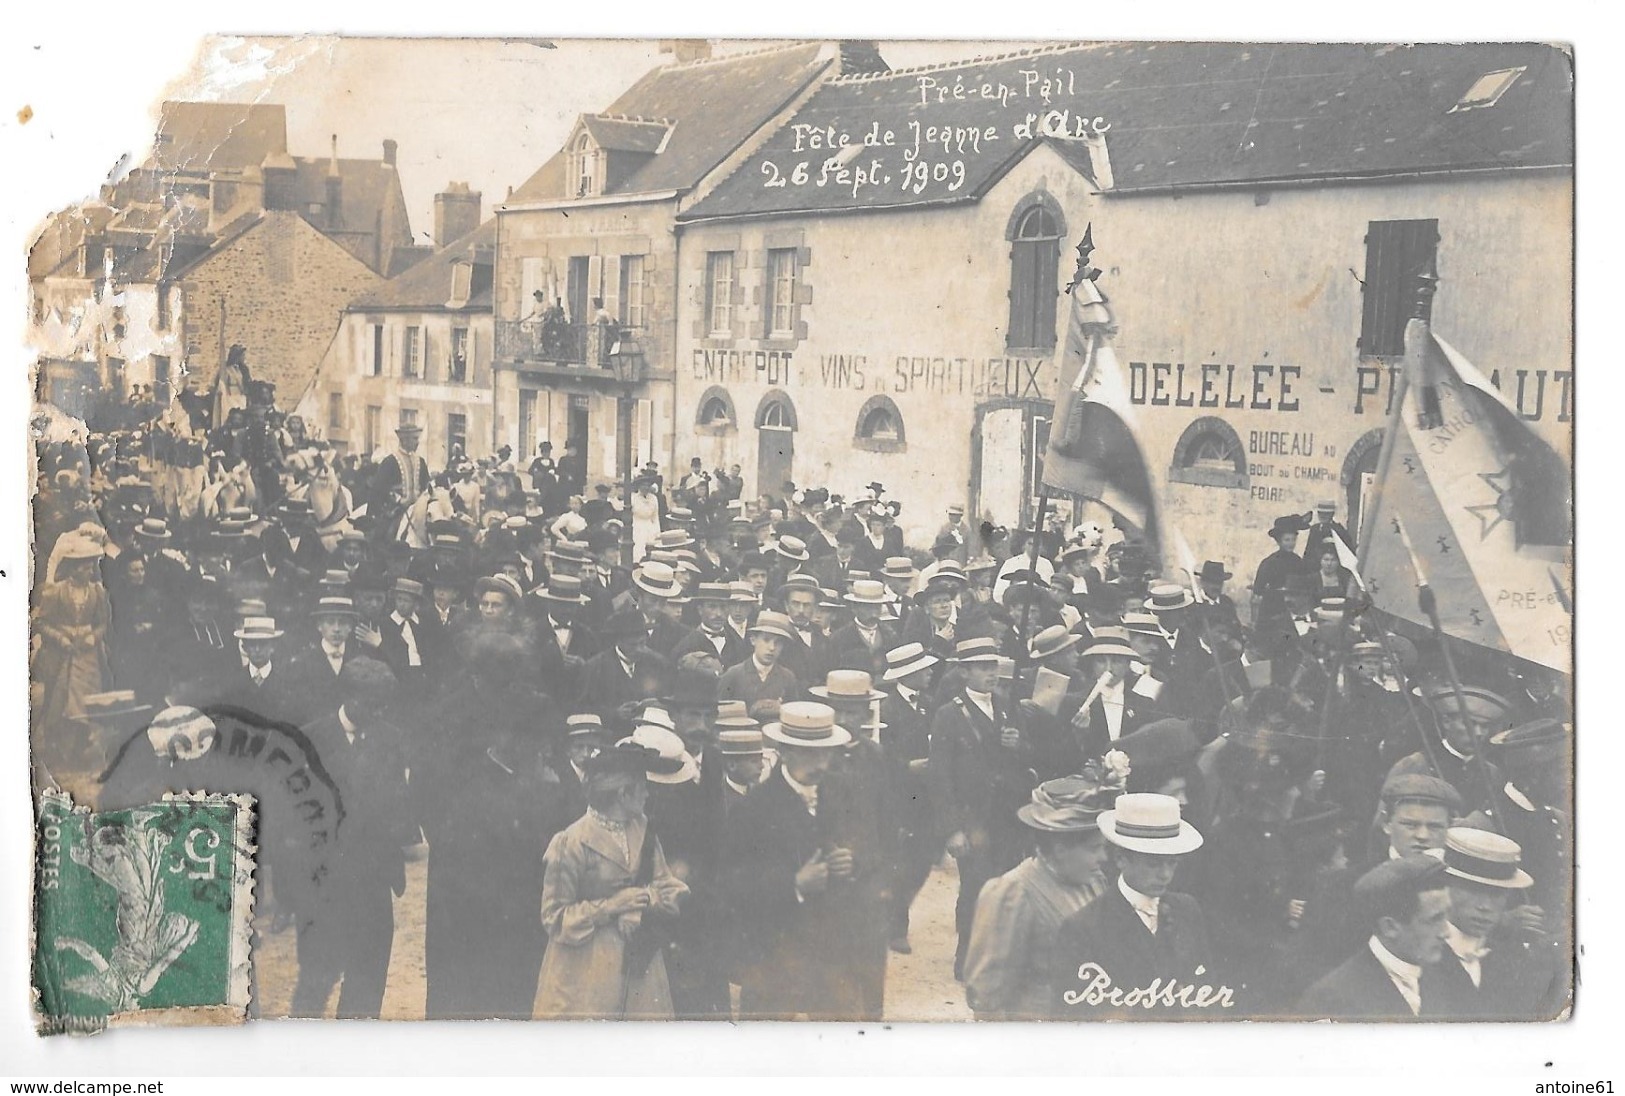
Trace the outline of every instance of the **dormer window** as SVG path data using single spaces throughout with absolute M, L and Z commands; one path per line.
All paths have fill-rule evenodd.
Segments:
M 583 130 L 577 137 L 571 147 L 569 159 L 569 175 L 570 196 L 580 198 L 596 196 L 601 191 L 599 149 L 589 134 Z
M 1454 113 L 1493 106 L 1513 85 L 1526 70 L 1527 66 L 1493 71 L 1479 77 L 1449 112 Z

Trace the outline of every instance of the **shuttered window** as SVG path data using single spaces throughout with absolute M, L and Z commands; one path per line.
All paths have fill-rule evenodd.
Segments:
M 1368 223 L 1362 319 L 1359 346 L 1361 357 L 1403 356 L 1404 351 L 1404 332 L 1407 321 L 1414 315 L 1419 274 L 1433 266 L 1439 237 L 1437 220 L 1376 221 Z
M 1011 253 L 1010 321 L 1007 336 L 1007 348 L 1052 349 L 1056 342 L 1056 308 L 1058 292 L 1059 228 L 1053 216 L 1043 206 L 1036 206 L 1024 214 L 1018 223 Z

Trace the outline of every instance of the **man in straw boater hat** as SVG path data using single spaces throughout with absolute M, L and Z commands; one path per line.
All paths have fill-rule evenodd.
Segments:
M 1427 996 L 1430 981 L 1429 970 L 1447 957 L 1446 936 L 1451 899 L 1444 860 L 1422 852 L 1383 862 L 1362 875 L 1353 888 L 1356 921 L 1369 933 L 1363 946 L 1345 961 L 1310 986 L 1291 1013 L 1296 1019 L 1407 1020 L 1426 1017 L 1432 1012 Z
M 1116 741 L 1163 714 L 1154 700 L 1143 695 L 1144 690 L 1136 689 L 1142 677 L 1132 671 L 1131 664 L 1140 658 L 1140 652 L 1131 644 L 1128 631 L 1117 627 L 1104 627 L 1096 630 L 1092 639 L 1081 648 L 1082 679 L 1089 684 L 1089 690 L 1068 722 L 1082 758 L 1104 755 Z
M 651 650 L 669 657 L 689 631 L 666 614 L 665 606 L 682 595 L 682 585 L 673 567 L 667 563 L 650 560 L 633 569 L 632 580 L 637 604 L 648 628 L 647 646 Z
M 320 596 L 311 613 L 317 635 L 314 642 L 295 655 L 289 670 L 296 696 L 302 699 L 305 717 L 310 720 L 335 713 L 343 700 L 342 673 L 353 661 L 368 660 L 353 637 L 353 629 L 360 617 L 350 597 L 339 595 Z
M 222 683 L 221 700 L 274 721 L 298 721 L 304 702 L 280 649 L 284 633 L 274 618 L 266 616 L 247 616 L 233 633 L 247 664 L 232 669 Z
M 378 650 L 379 657 L 389 665 L 404 688 L 410 693 L 425 695 L 432 680 L 436 680 L 441 670 L 447 636 L 433 616 L 422 611 L 427 593 L 422 582 L 403 576 L 395 579 L 390 589 L 391 604 L 387 613 L 380 622 L 381 641 Z
M 832 667 L 869 669 L 872 674 L 884 673 L 885 655 L 899 640 L 895 626 L 881 618 L 888 601 L 884 584 L 878 580 L 860 579 L 852 582 L 851 589 L 842 596 L 842 601 L 851 611 L 852 621 L 835 631 L 830 638 L 830 663 Z
M 1182 817 L 1178 799 L 1155 793 L 1129 793 L 1118 796 L 1113 809 L 1100 813 L 1097 824 L 1110 849 L 1110 881 L 1100 896 L 1064 921 L 1056 934 L 1055 1017 L 1071 1019 L 1170 1019 L 1219 1017 L 1230 1011 L 1220 1003 L 1231 991 L 1221 987 L 1200 908 L 1193 897 L 1170 889 L 1183 858 L 1203 845 L 1202 835 Z
M 803 682 L 820 681 L 828 667 L 830 638 L 817 628 L 814 617 L 823 593 L 815 577 L 805 573 L 792 573 L 778 587 L 775 595 L 789 621 L 794 641 L 788 644 L 780 657 L 781 662 Z
M 552 691 L 571 693 L 574 684 L 573 677 L 585 660 L 599 651 L 598 637 L 585 621 L 589 603 L 580 578 L 574 574 L 554 573 L 549 576 L 546 583 L 527 595 L 527 605 L 535 622 L 539 666 Z M 555 689 L 554 682 L 570 686 Z
M 1537 932 L 1520 931 L 1506 913 L 1536 881 L 1521 867 L 1521 850 L 1517 842 L 1492 831 L 1464 826 L 1449 829 L 1443 854 L 1450 904 L 1445 930 L 1446 952 L 1423 978 L 1423 997 L 1428 1014 L 1452 1019 L 1495 1020 L 1555 1019 L 1568 996 L 1568 979 L 1562 971 L 1562 956 L 1549 938 Z
M 851 944 L 864 935 L 863 920 L 878 915 L 861 900 L 860 867 L 853 850 L 838 843 L 839 794 L 831 788 L 832 773 L 853 736 L 837 724 L 833 709 L 826 704 L 794 701 L 783 704 L 777 720 L 766 724 L 762 732 L 781 754 L 779 768 L 735 807 L 729 817 L 723 862 L 730 905 L 738 922 L 740 953 L 736 974 L 741 984 L 740 1019 L 843 1021 L 868 1017 L 873 1003 L 864 992 L 873 957 Z M 837 797 L 837 804 L 828 803 L 826 791 Z
M 718 683 L 718 700 L 745 700 L 750 715 L 767 722 L 776 718 L 780 704 L 799 696 L 802 687 L 795 674 L 781 664 L 782 654 L 789 644 L 798 642 L 788 617 L 781 613 L 763 610 L 747 632 L 753 653 L 750 657 L 725 670 Z
M 926 771 L 930 749 L 929 736 L 933 707 L 927 694 L 934 669 L 942 662 L 917 643 L 905 643 L 887 650 L 881 681 L 886 697 L 881 701 L 880 718 L 886 729 L 885 748 L 895 776 L 893 802 L 898 838 L 892 905 L 889 922 L 889 947 L 900 954 L 912 953 L 909 938 L 909 909 L 943 850 L 933 822 Z
M 962 685 L 938 706 L 931 723 L 928 773 L 933 814 L 947 850 L 958 862 L 960 882 L 954 917 L 959 938 L 955 956 L 955 978 L 961 978 L 977 895 L 985 881 L 1015 865 L 1024 853 L 1025 840 L 1014 812 L 1028 797 L 1033 780 L 1028 765 L 1028 751 L 1005 706 L 1005 701 L 994 693 L 1001 657 L 997 642 L 990 638 L 973 638 L 959 641 L 951 662 L 962 678 Z
M 1061 924 L 1105 891 L 1106 844 L 1097 820 L 1121 792 L 1127 772 L 1119 757 L 1090 761 L 1082 774 L 1042 782 L 1016 814 L 1035 839 L 1036 853 L 985 886 L 979 898 L 966 967 L 966 998 L 979 1020 L 1036 1020 L 1049 1018 L 1052 1012 L 1055 938 Z

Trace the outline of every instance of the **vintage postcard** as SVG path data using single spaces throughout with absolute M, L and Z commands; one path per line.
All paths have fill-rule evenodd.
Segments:
M 31 741 L 34 791 L 63 788 L 96 814 L 47 795 L 39 838 L 36 979 L 48 1028 L 148 1016 L 914 1021 L 1554 1020 L 1574 1004 L 1574 62 L 1555 44 L 249 38 L 218 35 L 153 106 L 152 143 L 45 209 L 27 261 L 35 370 Z

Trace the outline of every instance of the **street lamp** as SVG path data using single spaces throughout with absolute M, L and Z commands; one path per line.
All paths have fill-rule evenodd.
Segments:
M 634 565 L 633 554 L 634 546 L 632 524 L 632 465 L 633 461 L 632 418 L 635 397 L 634 388 L 641 378 L 642 354 L 612 353 L 607 354 L 609 365 L 620 388 L 616 396 L 618 452 L 617 460 L 619 466 L 624 509 L 620 536 L 621 560 L 622 566 L 630 571 Z

